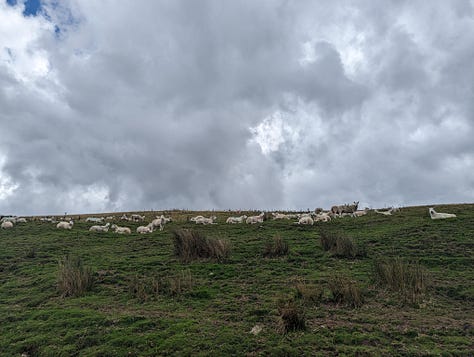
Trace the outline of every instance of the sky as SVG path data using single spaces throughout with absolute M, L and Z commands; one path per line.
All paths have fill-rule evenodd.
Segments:
M 87 0 L 0 0 L 0 214 L 33 215 L 174 209 L 230 209 L 303 210 L 359 201 L 361 207 L 379 207 L 474 202 L 474 0 L 354 1 L 267 0 L 203 1 Z

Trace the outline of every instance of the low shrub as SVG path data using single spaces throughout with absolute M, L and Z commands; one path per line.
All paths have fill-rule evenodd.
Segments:
M 220 262 L 225 261 L 229 256 L 231 251 L 229 242 L 225 240 L 207 238 L 198 231 L 182 229 L 174 231 L 172 236 L 174 247 L 174 253 L 181 261 L 186 262 L 201 258 L 207 258 L 214 259 Z
M 79 296 L 92 289 L 94 282 L 94 278 L 92 269 L 83 265 L 82 261 L 78 256 L 68 255 L 60 259 L 58 263 L 59 267 L 58 274 L 58 287 L 62 297 L 75 296 Z
M 333 302 L 342 304 L 356 308 L 362 306 L 363 302 L 363 295 L 361 290 L 357 282 L 345 276 L 339 275 L 333 275 L 328 282 L 328 286 L 331 293 Z

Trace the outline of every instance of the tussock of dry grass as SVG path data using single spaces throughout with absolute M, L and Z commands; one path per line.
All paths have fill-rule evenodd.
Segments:
M 280 301 L 278 308 L 279 315 L 278 326 L 277 330 L 281 333 L 285 334 L 289 332 L 302 330 L 306 329 L 305 317 L 302 308 L 297 305 L 293 300 L 289 300 L 287 301 Z
M 352 259 L 358 256 L 365 256 L 365 250 L 361 248 L 356 244 L 352 238 L 348 237 L 340 236 L 330 233 L 324 232 L 320 232 L 320 239 L 321 245 L 324 251 L 328 251 L 332 253 L 335 257 L 351 258 Z
M 68 255 L 59 260 L 58 283 L 58 287 L 62 297 L 75 296 L 79 296 L 92 289 L 94 282 L 93 272 L 89 267 L 85 267 L 79 257 Z
M 399 293 L 404 303 L 416 303 L 420 301 L 426 292 L 428 278 L 426 270 L 417 262 L 408 262 L 401 258 L 380 258 L 375 260 L 374 261 L 374 275 L 375 279 L 381 286 L 385 286 L 390 290 Z
M 358 307 L 362 306 L 363 302 L 363 297 L 362 292 L 358 284 L 354 281 L 345 276 L 339 275 L 335 275 L 329 278 L 328 285 L 329 289 L 332 295 L 332 301 L 336 303 L 344 304 L 353 307 Z
M 289 247 L 287 243 L 282 239 L 280 235 L 275 235 L 272 241 L 266 243 L 263 255 L 266 257 L 271 257 L 269 258 L 288 255 L 289 251 Z
M 229 242 L 225 240 L 208 238 L 199 232 L 194 230 L 181 229 L 174 231 L 172 236 L 174 247 L 174 253 L 181 261 L 186 262 L 201 258 L 207 258 L 214 259 L 220 262 L 225 261 L 229 256 L 231 251 Z

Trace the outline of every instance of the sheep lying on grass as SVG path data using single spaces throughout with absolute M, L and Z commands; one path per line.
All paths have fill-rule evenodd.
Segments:
M 431 219 L 440 219 L 455 218 L 456 216 L 455 214 L 445 213 L 439 213 L 434 210 L 434 208 L 429 208 L 429 213 L 431 217 Z
M 89 228 L 89 231 L 94 232 L 108 232 L 110 224 L 111 223 L 108 223 L 103 226 L 94 225 Z
M 114 230 L 115 233 L 122 234 L 131 234 L 131 229 L 127 227 L 121 227 L 114 224 L 110 227 Z
M 57 224 L 56 227 L 57 228 L 65 229 L 69 229 L 69 230 L 73 228 L 74 223 L 71 219 L 69 222 L 62 221 Z
M 305 215 L 300 218 L 298 222 L 295 222 L 295 224 L 304 225 L 312 225 L 314 224 L 314 220 L 310 217 L 312 216 Z
M 393 211 L 393 208 L 391 208 L 385 211 L 379 211 L 376 209 L 374 210 L 376 213 L 388 216 L 392 215 Z
M 137 233 L 143 234 L 152 233 L 154 229 L 152 223 L 151 223 L 146 226 L 139 226 L 136 230 Z
M 205 225 L 210 224 L 217 224 L 213 222 L 218 218 L 215 216 L 211 216 L 210 218 L 202 217 L 196 219 L 195 222 L 197 224 L 201 224 Z
M 247 216 L 245 215 L 243 215 L 239 217 L 228 217 L 226 221 L 226 223 L 234 224 L 243 223 L 247 218 Z
M 246 223 L 249 224 L 263 223 L 264 217 L 264 212 L 263 212 L 259 214 L 261 215 L 255 216 L 251 216 L 246 219 Z
M 11 221 L 5 221 L 1 223 L 1 228 L 6 229 L 13 228 L 14 225 L 13 224 Z

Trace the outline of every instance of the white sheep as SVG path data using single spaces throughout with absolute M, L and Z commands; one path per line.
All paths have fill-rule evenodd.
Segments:
M 140 221 L 144 221 L 146 217 L 145 216 L 145 215 L 142 216 L 138 214 L 132 214 L 131 216 L 131 220 L 136 222 Z
M 127 227 L 121 227 L 114 224 L 110 227 L 114 230 L 115 233 L 122 234 L 131 234 L 131 229 Z
M 429 208 L 429 212 L 431 219 L 442 219 L 453 218 L 458 217 L 454 214 L 446 213 L 439 213 L 434 210 L 434 208 Z
M 95 225 L 90 227 L 89 230 L 89 231 L 94 232 L 108 232 L 110 224 L 111 223 L 107 223 L 103 226 Z
M 120 218 L 120 220 L 130 221 L 131 219 L 125 214 L 123 214 Z
M 86 222 L 101 223 L 103 223 L 104 219 L 103 217 L 87 217 L 86 220 Z
M 137 227 L 136 232 L 142 234 L 152 233 L 154 229 L 153 228 L 153 224 L 151 223 L 146 226 L 141 226 Z
M 164 225 L 172 220 L 171 219 L 171 218 L 164 217 L 164 215 L 159 216 L 161 217 L 156 216 L 156 220 L 155 218 L 151 223 L 153 226 L 153 228 L 160 227 L 160 231 L 162 231 L 164 229 Z
M 205 216 L 200 215 L 190 218 L 190 221 L 196 222 L 195 221 L 201 218 L 205 218 L 203 217 Z
M 69 230 L 73 228 L 74 223 L 71 219 L 69 222 L 62 221 L 58 223 L 57 222 L 56 228 L 69 229 Z
M 18 217 L 20 218 L 16 218 L 15 223 L 27 223 L 27 219 L 23 217 Z
M 302 216 L 297 223 L 296 221 L 295 224 L 304 225 L 312 225 L 314 224 L 314 220 L 310 217 L 312 216 Z
M 354 212 L 353 212 L 352 216 L 355 217 L 361 217 L 367 214 L 368 212 L 368 208 L 363 209 L 365 210 L 358 210 Z
M 218 218 L 215 216 L 211 216 L 210 218 L 202 217 L 196 219 L 195 222 L 197 224 L 201 224 L 205 225 L 210 224 L 217 224 L 213 222 Z
M 228 217 L 226 221 L 226 223 L 232 224 L 236 224 L 243 223 L 247 218 L 247 216 L 245 215 L 243 215 L 239 217 Z
M 260 215 L 256 216 L 251 216 L 246 219 L 246 223 L 249 224 L 263 223 L 264 217 L 264 212 L 261 212 Z
M 379 214 L 381 214 L 387 216 L 391 216 L 393 211 L 393 208 L 391 208 L 385 211 L 378 211 L 376 208 L 374 211 Z
M 284 219 L 288 219 L 286 220 L 290 219 L 289 215 L 285 214 L 272 212 L 273 220 Z
M 13 228 L 14 225 L 13 222 L 9 221 L 5 221 L 1 223 L 1 228 L 6 229 Z
M 329 212 L 323 212 L 316 214 L 316 215 L 314 219 L 315 222 L 319 222 L 319 221 L 323 222 L 327 222 L 331 221 L 331 216 Z

